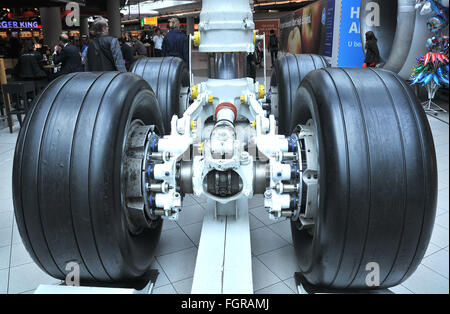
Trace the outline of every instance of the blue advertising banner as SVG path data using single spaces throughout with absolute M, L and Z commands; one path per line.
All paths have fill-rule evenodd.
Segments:
M 340 36 L 339 44 L 338 67 L 361 67 L 364 61 L 364 53 L 361 40 L 360 27 L 360 16 L 361 10 L 360 8 L 361 0 L 343 0 L 342 3 L 341 13 Z

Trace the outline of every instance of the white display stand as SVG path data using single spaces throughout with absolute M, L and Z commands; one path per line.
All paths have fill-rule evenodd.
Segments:
M 148 273 L 150 274 L 148 283 L 142 290 L 138 290 L 129 288 L 100 287 L 73 286 L 67 286 L 63 284 L 59 285 L 41 285 L 35 290 L 34 294 L 113 294 L 151 294 L 153 290 L 157 277 L 159 273 L 158 270 L 152 270 Z
M 252 268 L 250 234 L 248 206 L 248 200 L 240 200 L 224 205 L 216 205 L 216 201 L 208 200 L 207 207 L 203 223 L 194 276 L 192 290 L 192 294 L 253 294 Z

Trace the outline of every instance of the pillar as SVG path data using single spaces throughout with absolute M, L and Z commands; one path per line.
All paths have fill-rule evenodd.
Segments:
M 88 16 L 81 16 L 80 19 L 80 32 L 81 36 L 85 35 L 89 35 L 89 29 L 88 20 Z
M 186 19 L 187 26 L 186 29 L 186 33 L 187 35 L 195 33 L 194 32 L 194 16 L 188 16 Z
M 107 0 L 107 16 L 109 23 L 109 34 L 114 37 L 118 38 L 121 37 L 121 27 L 120 6 L 120 0 Z
M 54 46 L 58 44 L 60 35 L 62 31 L 61 12 L 60 7 L 40 7 L 40 12 L 43 34 L 44 40 L 44 44 L 48 45 L 52 51 Z

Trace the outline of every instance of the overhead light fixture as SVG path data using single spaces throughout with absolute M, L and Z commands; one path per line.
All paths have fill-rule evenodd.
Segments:
M 279 5 L 295 3 L 310 2 L 310 0 L 293 0 L 289 1 L 282 1 L 264 2 L 254 4 L 255 7 L 262 6 L 268 6 Z

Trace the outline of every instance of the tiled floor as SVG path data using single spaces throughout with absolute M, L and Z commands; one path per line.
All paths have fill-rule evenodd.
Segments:
M 59 282 L 43 273 L 30 258 L 21 241 L 13 213 L 11 194 L 11 178 L 14 147 L 18 130 L 11 135 L 5 127 L 0 132 L 0 293 L 30 293 L 41 283 L 50 284 Z M 288 221 L 276 223 L 270 221 L 262 205 L 262 197 L 257 197 L 249 203 L 252 253 L 254 293 L 296 293 L 293 275 L 296 270 L 296 265 Z M 438 211 L 432 239 L 426 255 L 416 273 L 402 285 L 391 290 L 396 293 L 449 293 L 449 168 L 449 125 L 430 117 L 430 122 L 435 139 L 438 158 L 439 178 L 439 190 Z M 161 271 L 153 293 L 189 293 L 191 289 L 197 251 L 199 242 L 205 203 L 201 200 L 188 197 L 179 221 L 165 223 L 153 267 Z
M 57 284 L 58 280 L 52 278 L 42 272 L 31 259 L 22 244 L 14 217 L 11 195 L 11 182 L 14 147 L 18 132 L 17 127 L 12 135 L 0 122 L 0 293 L 30 293 L 40 284 Z M 262 197 L 257 197 L 249 202 L 253 272 L 254 293 L 295 293 L 296 289 L 293 277 L 296 267 L 296 263 L 288 221 L 276 223 L 271 221 L 262 206 Z M 402 285 L 391 290 L 396 293 L 449 293 L 449 125 L 430 117 L 430 124 L 433 130 L 438 158 L 439 178 L 439 190 L 438 211 L 431 243 L 419 269 Z M 205 203 L 201 200 L 189 197 L 185 200 L 183 211 L 178 222 L 165 222 L 153 267 L 160 271 L 154 293 L 190 293 L 201 230 Z M 448 115 L 443 118 L 448 120 Z

